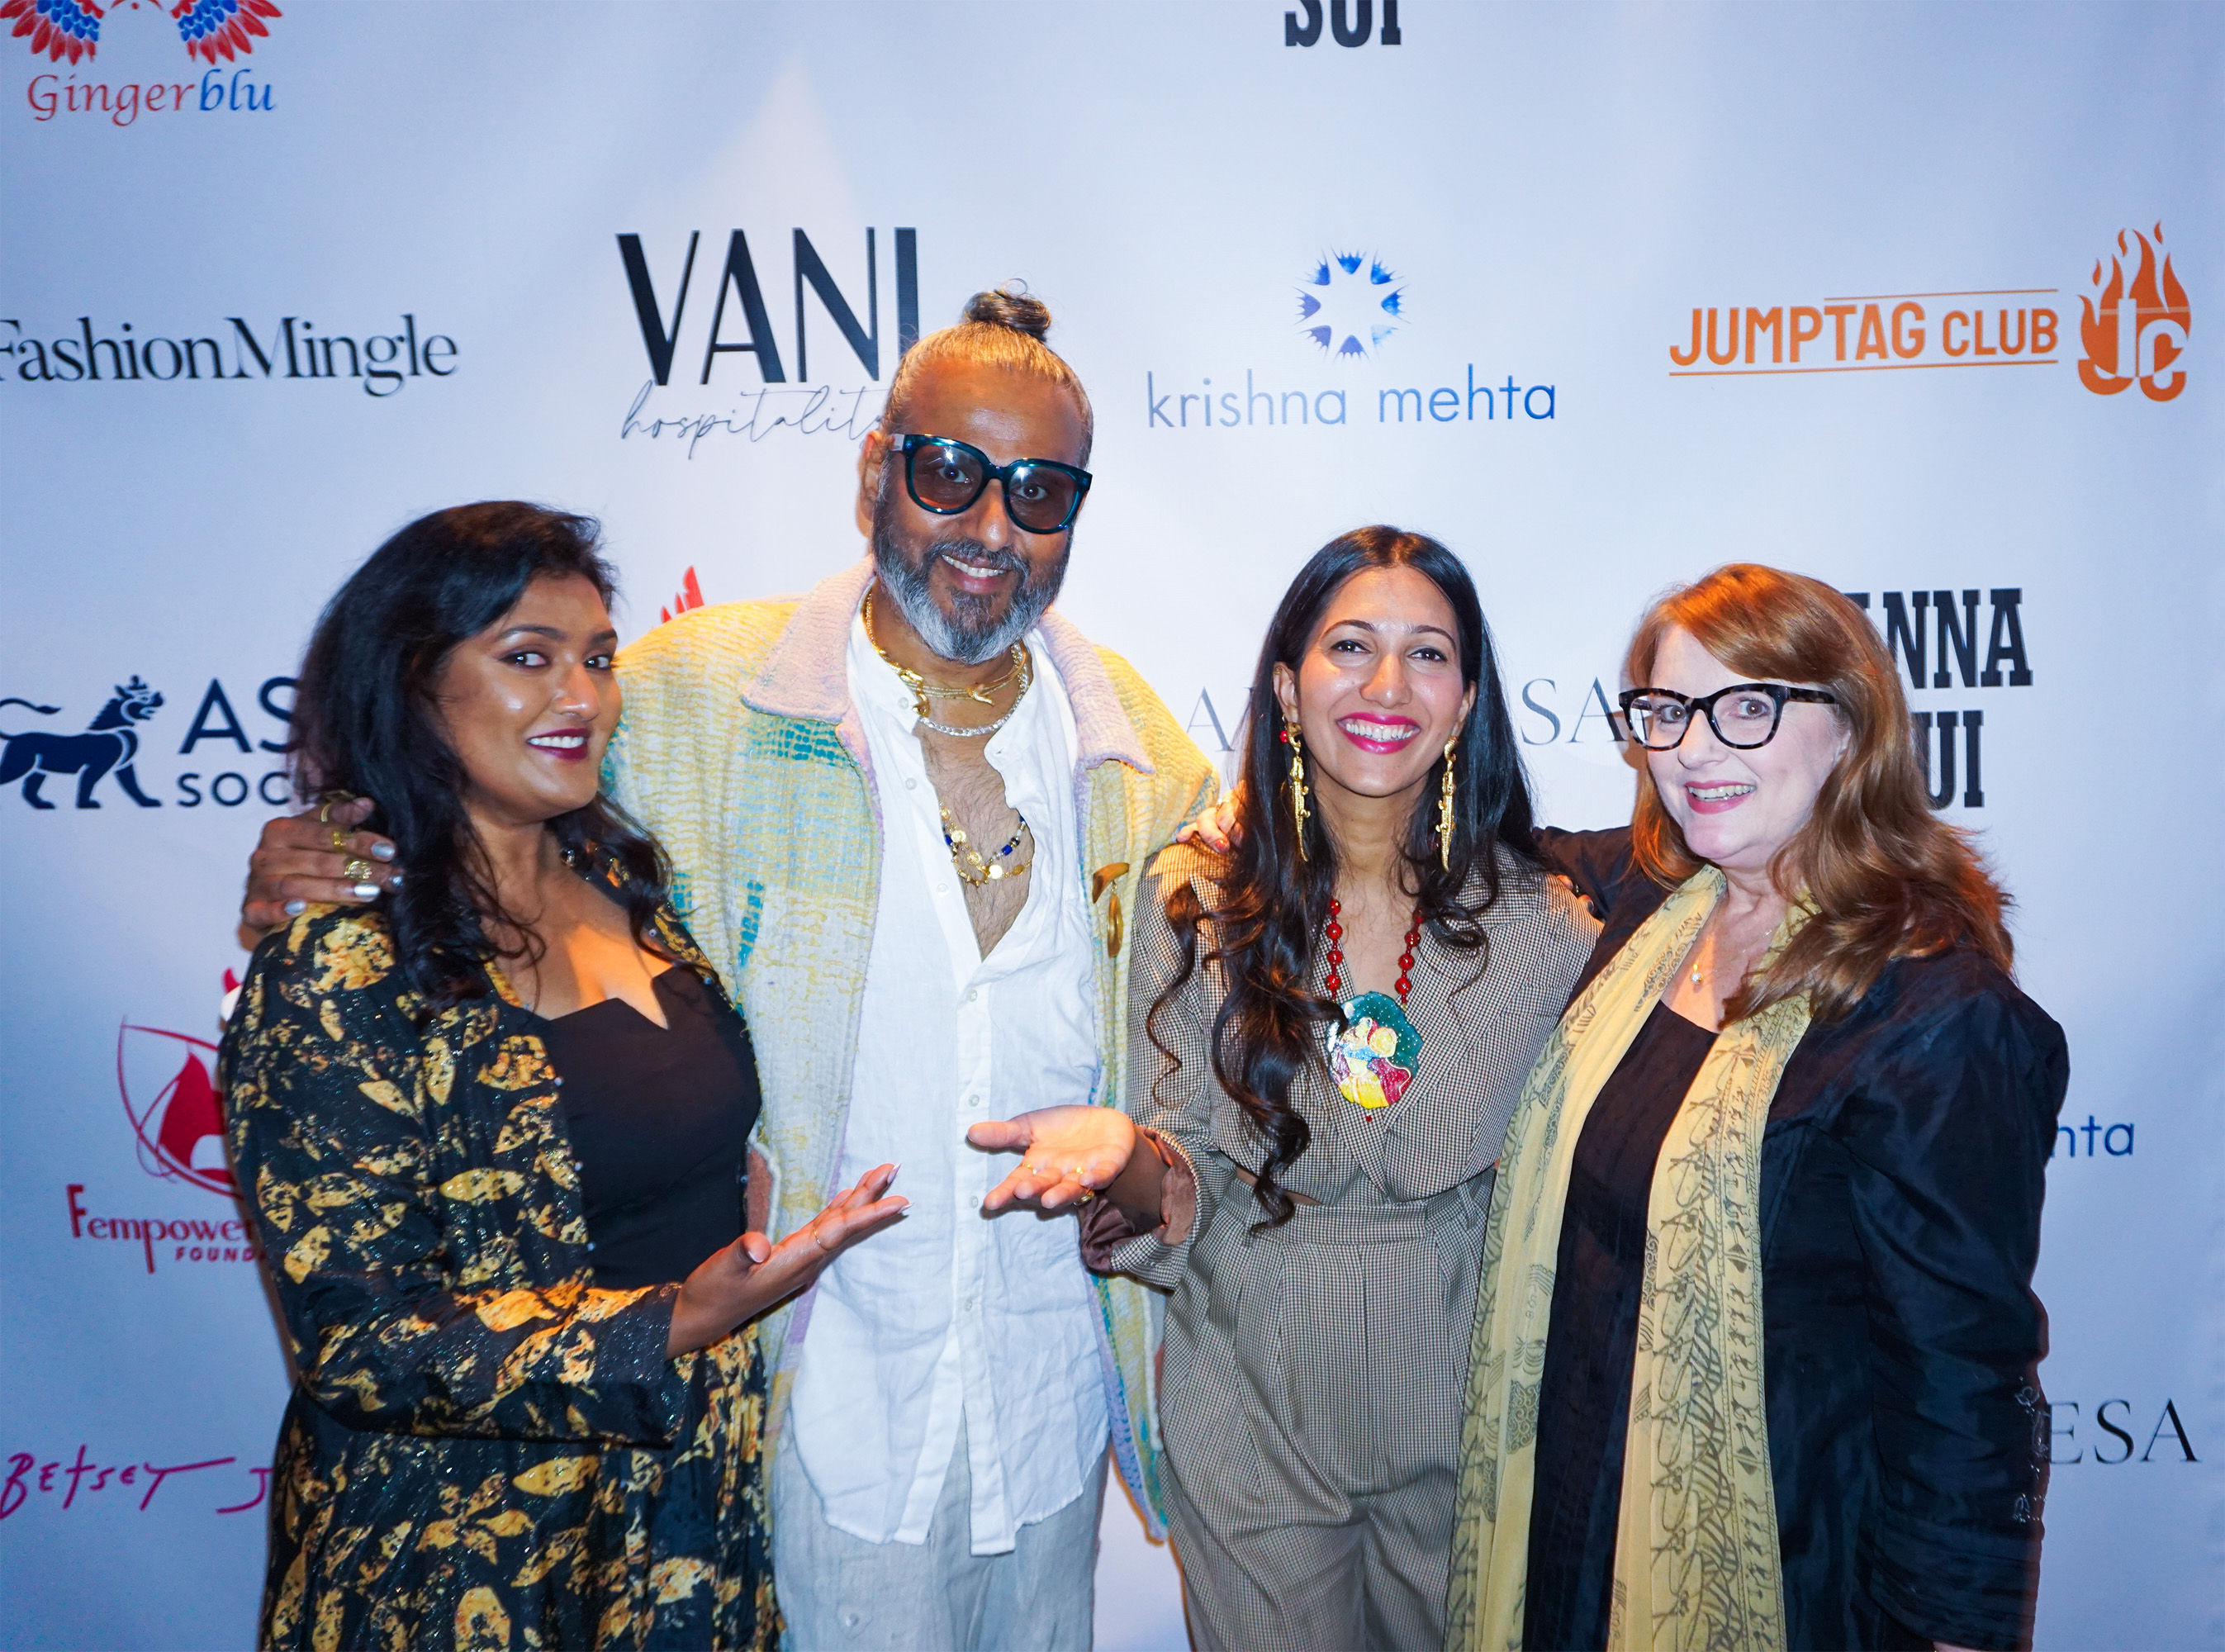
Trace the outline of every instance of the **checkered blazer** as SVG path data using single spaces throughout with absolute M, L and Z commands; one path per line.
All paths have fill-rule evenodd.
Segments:
M 1292 1103 L 1311 1127 L 1312 1146 L 1276 1178 L 1284 1188 L 1349 1213 L 1379 1207 L 1387 1221 L 1399 1206 L 1417 1206 L 1493 1170 L 1524 1080 L 1593 948 L 1598 926 L 1566 888 L 1502 857 L 1502 893 L 1483 918 L 1489 945 L 1481 954 L 1448 950 L 1425 931 L 1417 950 L 1407 1013 L 1423 1039 L 1415 1077 L 1399 1102 L 1369 1111 L 1343 1101 L 1322 1066 L 1311 1067 L 1293 1083 Z M 1168 894 L 1191 883 L 1208 910 L 1220 898 L 1216 857 L 1179 845 L 1157 857 L 1140 895 L 1132 942 L 1129 1112 L 1181 1145 L 1197 1173 L 1199 1210 L 1183 1242 L 1169 1247 L 1146 1236 L 1126 1241 L 1106 1255 L 1106 1267 L 1171 1290 L 1223 1202 L 1236 1198 L 1259 1216 L 1252 1190 L 1236 1179 L 1238 1168 L 1254 1172 L 1266 1154 L 1247 1117 L 1211 1074 L 1212 1023 L 1227 988 L 1220 966 L 1203 961 L 1212 942 L 1210 923 L 1200 927 L 1198 967 L 1181 993 L 1146 1019 L 1179 968 L 1180 950 L 1164 908 Z M 1327 969 L 1317 950 L 1311 979 L 1319 988 Z M 1480 899 L 1480 876 L 1467 893 Z

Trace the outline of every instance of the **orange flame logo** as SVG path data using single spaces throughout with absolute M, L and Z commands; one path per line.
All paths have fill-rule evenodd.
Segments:
M 2081 339 L 2086 353 L 2077 365 L 2082 383 L 2097 395 L 2115 395 L 2137 384 L 2148 398 L 2160 403 L 2176 398 L 2186 385 L 2185 370 L 2179 365 L 2190 329 L 2190 306 L 2164 246 L 2160 223 L 2148 233 L 2120 232 L 2105 283 L 2099 259 L 2091 277 L 2096 294 L 2082 297 Z M 2133 257 L 2134 243 L 2139 255 L 2128 283 L 2124 261 Z

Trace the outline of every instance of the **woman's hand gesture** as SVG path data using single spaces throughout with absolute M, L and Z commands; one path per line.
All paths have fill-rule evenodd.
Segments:
M 984 1199 L 983 1210 L 991 1215 L 1017 1204 L 1051 1210 L 1088 1202 L 1118 1179 L 1133 1154 L 1138 1137 L 1133 1122 L 1116 1108 L 1071 1104 L 1031 1111 L 1006 1121 L 984 1121 L 969 1128 L 967 1140 L 975 1147 L 992 1152 L 1017 1152 L 1023 1155 L 1022 1163 Z
M 1182 844 L 1195 843 L 1213 853 L 1222 855 L 1230 853 L 1239 836 L 1238 818 L 1241 784 L 1228 790 L 1176 833 L 1174 842 Z
M 668 1343 L 668 1357 L 702 1348 L 810 1285 L 841 1251 L 894 1223 L 909 1206 L 904 1198 L 885 1197 L 897 1166 L 885 1164 L 868 1172 L 815 1217 L 774 1246 L 764 1233 L 751 1231 L 709 1256 L 687 1278 L 675 1304 Z

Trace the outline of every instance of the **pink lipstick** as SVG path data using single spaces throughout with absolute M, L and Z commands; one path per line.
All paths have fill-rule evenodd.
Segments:
M 1414 720 L 1399 715 L 1367 714 L 1350 715 L 1338 720 L 1337 728 L 1349 741 L 1362 751 L 1378 754 L 1388 754 L 1402 750 L 1421 732 L 1421 725 Z

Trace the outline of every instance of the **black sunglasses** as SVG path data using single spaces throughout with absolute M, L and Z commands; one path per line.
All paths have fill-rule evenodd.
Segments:
M 1753 749 L 1768 744 L 1777 732 L 1784 706 L 1789 700 L 1835 705 L 1835 696 L 1826 691 L 1773 683 L 1749 683 L 1730 685 L 1705 696 L 1693 697 L 1651 686 L 1626 689 L 1618 696 L 1626 726 L 1638 742 L 1650 750 L 1668 751 L 1678 747 L 1696 715 L 1703 716 L 1721 743 L 1734 749 Z
M 1006 512 L 1016 525 L 1030 533 L 1049 534 L 1066 530 L 1075 516 L 1093 480 L 1089 472 L 1057 461 L 1023 458 L 999 467 L 979 448 L 951 438 L 908 433 L 890 437 L 891 444 L 904 457 L 906 489 L 921 509 L 939 515 L 960 515 L 971 509 L 992 480 L 1001 484 Z

